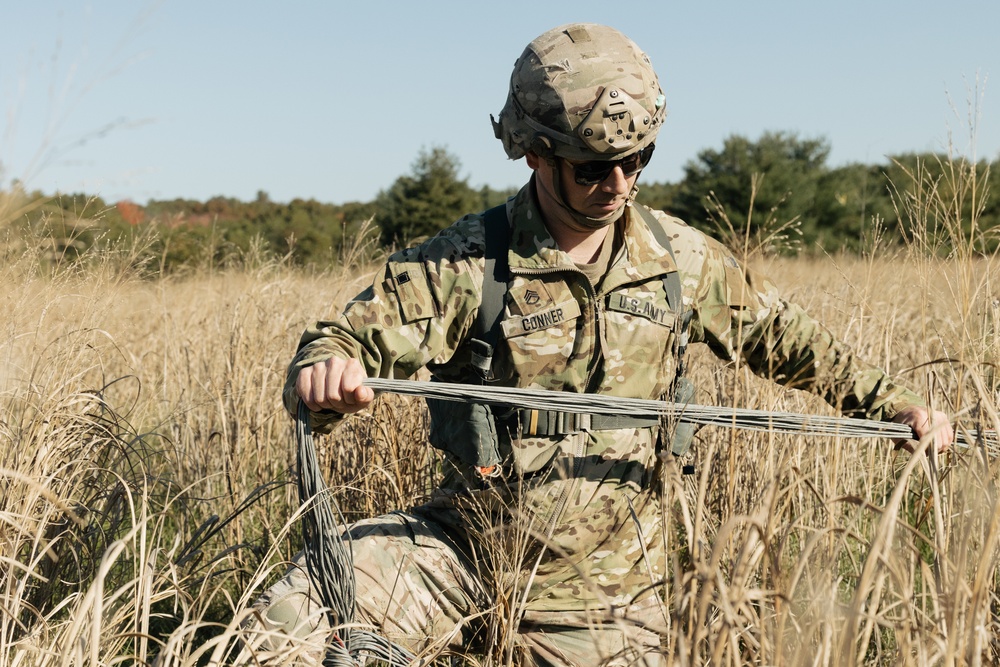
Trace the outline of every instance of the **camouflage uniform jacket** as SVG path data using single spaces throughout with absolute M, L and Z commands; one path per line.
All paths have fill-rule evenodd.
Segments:
M 546 231 L 530 184 L 507 204 L 511 228 L 509 256 L 510 278 L 498 363 L 502 385 L 639 398 L 663 398 L 674 375 L 674 314 L 668 308 L 662 275 L 679 270 L 685 304 L 693 309 L 690 341 L 706 343 L 722 360 L 741 358 L 756 372 L 784 384 L 815 391 L 850 414 L 883 420 L 921 399 L 857 357 L 800 308 L 782 299 L 773 283 L 742 267 L 722 245 L 663 212 L 653 212 L 671 239 L 677 266 L 634 210 L 626 209 L 623 246 L 596 290 Z M 557 437 L 504 437 L 500 453 L 507 458 L 507 481 L 472 493 L 483 506 L 464 515 L 460 510 L 471 494 L 454 494 L 428 512 L 475 542 L 477 531 L 515 525 L 543 536 L 550 549 L 523 552 L 523 564 L 511 566 L 510 585 L 515 589 L 530 580 L 527 610 L 577 610 L 629 604 L 638 592 L 666 574 L 659 525 L 659 505 L 652 478 L 656 456 L 655 428 L 579 432 Z M 298 368 L 334 356 L 359 359 L 370 376 L 406 378 L 425 366 L 439 379 L 469 382 L 467 341 L 475 320 L 483 281 L 484 226 L 481 215 L 469 215 L 419 246 L 395 254 L 371 286 L 348 304 L 339 320 L 319 322 L 305 332 L 289 371 L 284 397 L 290 411 L 296 400 L 293 387 Z M 330 428 L 339 415 L 315 414 L 314 424 L 320 431 Z M 511 536 L 508 554 L 524 543 Z M 651 562 L 644 563 L 643 542 Z M 537 559 L 537 573 L 527 576 Z

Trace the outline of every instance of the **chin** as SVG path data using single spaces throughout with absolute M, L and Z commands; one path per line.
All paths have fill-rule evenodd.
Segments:
M 591 207 L 590 215 L 593 217 L 602 217 L 614 214 L 623 206 L 623 202 L 616 202 L 615 204 L 603 205 Z

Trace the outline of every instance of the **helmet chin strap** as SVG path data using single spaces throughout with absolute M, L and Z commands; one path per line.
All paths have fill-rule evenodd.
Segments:
M 555 176 L 552 180 L 554 190 L 550 193 L 555 201 L 569 217 L 566 225 L 579 232 L 591 232 L 611 225 L 622 216 L 626 206 L 631 206 L 639 189 L 634 185 L 621 205 L 612 212 L 597 218 L 581 213 L 567 203 L 563 194 L 562 177 L 562 170 L 557 162 L 558 158 L 544 158 L 552 167 Z M 538 187 L 537 179 L 534 186 Z

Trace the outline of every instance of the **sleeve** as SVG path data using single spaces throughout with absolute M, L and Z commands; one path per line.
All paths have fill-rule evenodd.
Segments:
M 369 377 L 396 378 L 410 377 L 422 368 L 446 364 L 453 358 L 472 327 L 479 304 L 483 270 L 481 260 L 447 236 L 438 236 L 418 247 L 396 253 L 376 275 L 373 284 L 347 304 L 341 316 L 334 321 L 319 321 L 304 332 L 287 373 L 283 394 L 284 407 L 294 416 L 298 400 L 294 387 L 299 371 L 304 367 L 335 357 L 359 360 Z M 319 432 L 328 432 L 343 416 L 331 410 L 313 414 L 313 427 Z
M 906 406 L 926 404 L 918 395 L 894 381 L 881 369 L 856 356 L 852 349 L 799 306 L 783 299 L 773 283 L 761 275 L 741 265 L 724 246 L 707 238 L 704 261 L 695 299 L 695 313 L 692 323 L 692 339 L 706 342 L 719 357 L 726 360 L 743 359 L 756 374 L 786 386 L 815 393 L 846 415 L 887 421 Z

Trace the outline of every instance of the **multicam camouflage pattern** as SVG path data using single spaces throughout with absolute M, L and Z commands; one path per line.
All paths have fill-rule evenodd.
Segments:
M 484 651 L 484 643 L 498 641 L 490 630 L 486 613 L 493 602 L 480 582 L 489 578 L 477 562 L 472 562 L 446 533 L 444 527 L 425 513 L 397 512 L 356 523 L 350 528 L 358 595 L 353 627 L 371 630 L 416 652 L 443 646 L 459 652 L 474 647 Z M 659 666 L 657 626 L 658 605 L 653 601 L 619 611 L 612 619 L 586 612 L 530 612 L 522 619 L 518 635 L 507 638 L 517 665 L 632 665 Z M 299 555 L 286 575 L 257 601 L 246 628 L 248 641 L 235 664 L 319 665 L 323 658 L 331 628 L 318 592 L 308 575 L 303 557 Z
M 383 636 L 395 642 L 404 642 L 415 651 L 438 639 L 459 647 L 462 643 L 462 625 L 483 608 L 487 599 L 471 568 L 444 533 L 443 527 L 412 514 L 397 512 L 353 524 L 349 533 L 355 565 L 356 589 L 362 593 L 357 598 L 354 622 L 363 628 L 376 629 Z M 254 604 L 258 617 L 251 646 L 257 658 L 278 657 L 296 650 L 301 654 L 292 664 L 319 665 L 330 626 L 319 594 L 309 575 L 301 553 L 282 579 Z
M 649 59 L 634 42 L 616 30 L 602 25 L 577 23 L 563 26 L 546 32 L 530 43 L 515 64 L 506 103 L 494 125 L 495 135 L 502 140 L 508 158 L 519 159 L 529 150 L 543 156 L 555 155 L 576 160 L 617 159 L 638 151 L 652 143 L 666 115 L 664 97 Z
M 789 386 L 815 391 L 851 415 L 884 420 L 921 399 L 860 359 L 801 309 L 783 299 L 772 282 L 739 264 L 723 246 L 662 212 L 653 212 L 671 239 L 677 265 L 632 209 L 625 214 L 623 247 L 597 290 L 545 230 L 530 184 L 507 204 L 512 227 L 508 258 L 511 274 L 498 369 L 501 385 L 652 399 L 666 395 L 674 373 L 674 319 L 664 291 L 663 274 L 679 270 L 686 304 L 692 308 L 691 342 L 704 342 L 722 359 L 742 358 L 753 371 Z M 640 601 L 650 582 L 666 576 L 658 526 L 659 502 L 653 482 L 657 433 L 652 429 L 584 431 L 558 437 L 517 437 L 502 428 L 503 477 L 483 483 L 467 462 L 455 461 L 449 489 L 423 511 L 471 546 L 498 539 L 506 563 L 479 564 L 489 573 L 493 595 L 517 589 L 528 614 L 620 608 Z M 468 381 L 466 341 L 474 324 L 483 278 L 483 225 L 481 216 L 467 216 L 422 245 L 394 255 L 373 285 L 350 303 L 337 321 L 321 322 L 304 333 L 285 388 L 285 406 L 295 407 L 294 381 L 299 368 L 335 355 L 360 360 L 371 377 L 408 377 L 425 367 L 444 381 Z M 329 430 L 338 416 L 316 413 L 314 427 Z

